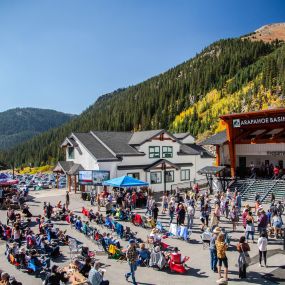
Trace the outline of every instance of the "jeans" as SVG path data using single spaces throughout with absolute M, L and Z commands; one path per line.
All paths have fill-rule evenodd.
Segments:
M 172 213 L 168 214 L 170 215 L 170 223 L 172 223 L 173 222 L 174 214 Z
M 216 249 L 210 249 L 210 258 L 211 266 L 211 270 L 216 271 L 217 269 L 217 263 L 218 261 L 217 257 L 217 253 Z
M 131 275 L 132 279 L 133 284 L 137 284 L 135 278 L 136 264 L 134 263 L 129 263 L 130 268 L 130 272 L 126 274 L 126 278 L 129 278 Z
M 193 215 L 187 215 L 187 228 L 190 229 L 188 228 L 192 229 L 193 225 L 194 217 Z
M 252 231 L 247 231 L 246 234 L 246 239 L 248 240 L 249 239 L 249 235 L 251 235 L 253 241 L 254 239 L 254 232 Z

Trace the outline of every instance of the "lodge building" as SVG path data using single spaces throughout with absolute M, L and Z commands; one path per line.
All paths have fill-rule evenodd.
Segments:
M 195 138 L 189 133 L 182 133 L 172 134 L 164 130 L 150 130 L 152 131 L 130 132 L 121 132 L 91 131 L 88 133 L 73 133 L 65 139 L 61 146 L 66 152 L 66 161 L 59 161 L 54 171 L 60 171 L 68 175 L 69 185 L 73 184 L 77 189 L 78 179 L 78 172 L 86 170 L 96 170 L 109 171 L 111 178 L 127 175 L 148 182 L 152 190 L 157 191 L 170 191 L 173 187 L 190 186 L 190 181 L 198 180 L 204 177 L 197 173 L 198 170 L 208 165 L 213 165 L 214 161 L 214 156 L 209 153 L 205 148 L 195 143 Z

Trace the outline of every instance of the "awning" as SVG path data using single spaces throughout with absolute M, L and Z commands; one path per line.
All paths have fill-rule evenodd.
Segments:
M 108 180 L 103 182 L 104 187 L 105 186 L 122 187 L 122 188 L 127 187 L 145 186 L 148 186 L 149 184 L 149 183 L 139 180 L 129 176 L 123 176 L 121 177 L 120 177 Z
M 207 166 L 203 168 L 198 171 L 197 173 L 201 175 L 206 174 L 216 175 L 217 174 L 224 170 L 227 167 L 223 166 Z

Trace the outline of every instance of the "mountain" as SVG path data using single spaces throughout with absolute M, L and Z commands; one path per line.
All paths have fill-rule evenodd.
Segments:
M 12 148 L 30 139 L 35 136 L 52 128 L 54 128 L 65 123 L 71 119 L 73 115 L 63 113 L 52 110 L 41 109 L 33 108 L 15 108 L 0 113 L 0 150 L 4 150 Z
M 273 106 L 285 106 L 285 46 L 283 42 L 278 40 L 266 42 L 252 39 L 247 35 L 240 38 L 220 40 L 212 44 L 191 59 L 161 74 L 134 86 L 118 90 L 102 96 L 79 116 L 70 122 L 35 137 L 28 142 L 20 145 L 10 151 L 0 154 L 0 160 L 7 161 L 13 161 L 17 165 L 32 163 L 37 165 L 47 162 L 54 162 L 64 156 L 59 147 L 64 138 L 72 132 L 85 132 L 91 130 L 141 130 L 165 128 L 177 132 L 189 131 L 200 138 L 207 136 L 220 130 L 219 115 L 227 113 L 263 109 Z
M 265 42 L 271 42 L 275 40 L 281 40 L 285 41 L 285 23 L 276 23 L 272 24 L 266 25 L 256 30 L 256 31 L 245 37 L 253 41 L 259 41 L 261 40 Z

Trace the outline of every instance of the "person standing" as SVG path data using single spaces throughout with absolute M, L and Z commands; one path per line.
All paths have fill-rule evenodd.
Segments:
M 189 206 L 187 208 L 187 227 L 188 229 L 192 229 L 193 225 L 194 218 L 195 214 L 195 209 L 193 205 L 189 204 Z
M 173 220 L 175 212 L 175 207 L 172 201 L 171 203 L 170 201 L 169 206 L 169 210 L 170 224 L 174 221 Z
M 152 215 L 155 222 L 156 223 L 157 222 L 158 214 L 159 210 L 156 203 L 154 203 L 154 206 L 152 211 Z
M 179 204 L 176 214 L 177 214 L 177 225 L 183 225 L 185 220 L 186 212 L 184 208 L 183 204 Z
M 258 221 L 258 228 L 259 234 L 260 234 L 267 229 L 268 222 L 268 218 L 264 210 L 261 210 L 261 211 Z
M 238 214 L 237 210 L 235 206 L 233 206 L 231 211 L 230 214 L 232 224 L 233 228 L 233 231 L 236 231 L 236 227 L 238 220 Z
M 250 248 L 248 244 L 246 241 L 244 236 L 242 236 L 239 241 L 238 245 L 237 246 L 237 250 L 239 253 L 238 263 L 239 267 L 239 278 L 244 279 L 242 278 L 246 278 L 246 269 L 249 264 L 247 264 L 247 260 L 246 257 L 249 257 L 248 252 L 249 250 L 250 252 Z
M 265 267 L 267 267 L 267 249 L 268 241 L 266 237 L 266 232 L 262 232 L 258 240 L 257 245 L 258 243 L 259 255 L 259 265 L 261 268 L 262 264 L 262 257 L 263 255 L 264 263 Z
M 70 201 L 69 193 L 70 192 L 66 191 L 66 201 L 65 206 L 66 204 L 66 209 L 70 208 L 69 207 Z
M 252 215 L 252 213 L 253 212 L 249 211 L 247 216 L 246 219 L 246 230 L 245 228 L 246 234 L 246 240 L 248 243 L 249 235 L 251 235 L 253 244 L 254 242 L 254 219 Z
M 238 210 L 238 214 L 242 213 L 241 212 L 242 204 L 242 198 L 240 194 L 240 192 L 238 192 L 236 198 L 236 206 Z
M 225 241 L 225 235 L 222 233 L 220 233 L 217 238 L 216 243 L 215 241 L 216 246 L 218 261 L 218 268 L 219 280 L 216 281 L 218 282 L 227 282 L 228 280 L 228 259 L 226 255 L 227 245 Z M 224 264 L 224 279 L 222 276 L 221 272 L 222 264 Z
M 127 282 L 130 276 L 132 277 L 132 281 L 134 285 L 138 285 L 137 284 L 135 277 L 135 272 L 137 268 L 137 265 L 136 265 L 138 258 L 138 253 L 136 249 L 136 247 L 135 240 L 131 239 L 129 242 L 129 246 L 126 253 L 127 260 L 130 268 L 130 272 L 126 273 L 125 276 Z
M 213 231 L 213 233 L 211 237 L 209 246 L 210 252 L 210 256 L 211 270 L 214 272 L 218 272 L 217 268 L 217 264 L 218 260 L 217 255 L 216 242 L 218 234 L 222 231 L 221 230 L 219 227 L 216 227 Z

